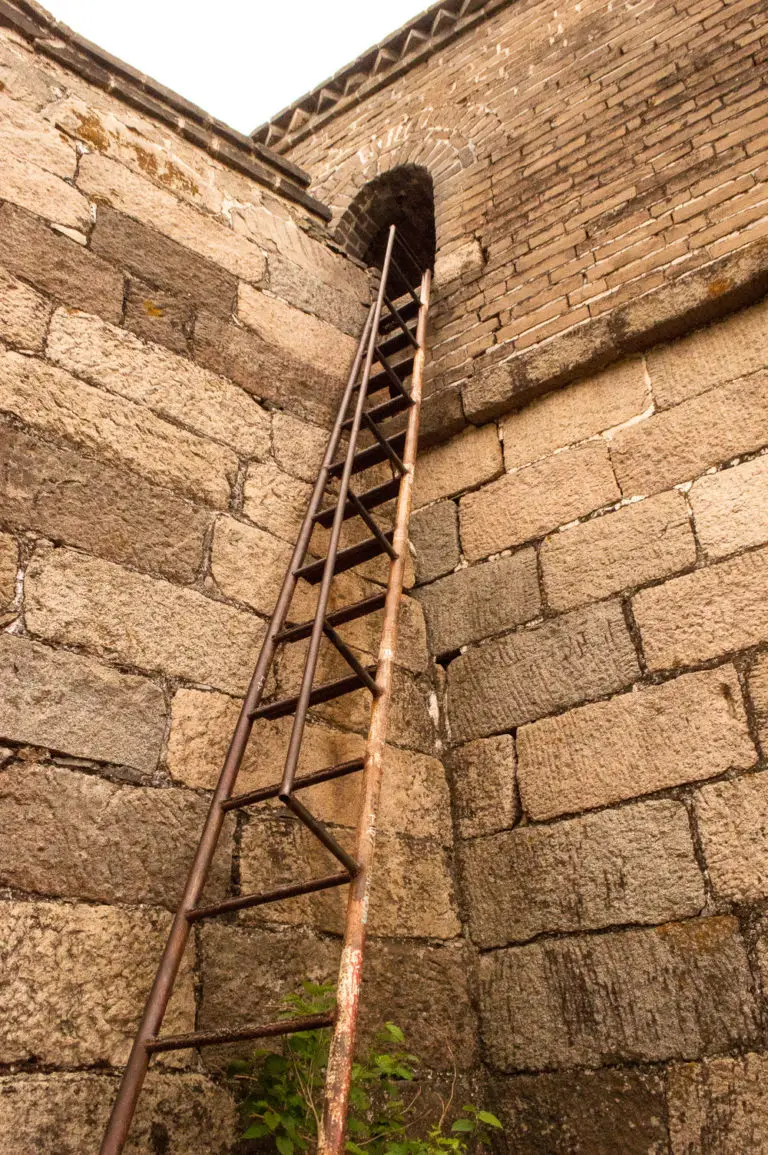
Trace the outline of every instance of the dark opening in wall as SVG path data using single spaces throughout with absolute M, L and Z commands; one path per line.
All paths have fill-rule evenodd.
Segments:
M 380 267 L 384 254 L 389 226 L 394 224 L 402 241 L 412 255 L 410 262 L 401 251 L 396 258 L 411 284 L 417 283 L 421 272 L 434 266 L 436 244 L 433 184 L 427 169 L 414 165 L 403 165 L 373 179 L 361 189 L 340 220 L 336 233 L 337 238 L 347 252 L 368 264 Z

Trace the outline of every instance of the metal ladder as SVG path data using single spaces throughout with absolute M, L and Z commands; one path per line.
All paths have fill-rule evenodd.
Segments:
M 159 1052 L 221 1044 L 333 1027 L 319 1147 L 320 1155 L 342 1155 L 344 1142 L 382 767 L 389 709 L 418 435 L 430 278 L 391 225 L 376 300 L 371 306 L 320 470 L 213 797 L 190 871 L 126 1066 L 101 1147 L 101 1155 L 119 1155 L 124 1146 L 151 1057 Z M 192 925 L 199 920 L 348 884 L 350 889 L 334 1013 L 171 1036 L 159 1034 Z M 231 812 L 277 797 L 335 857 L 342 869 L 315 880 L 207 905 L 199 904 L 225 818 Z M 308 708 L 363 687 L 370 691 L 373 701 L 364 757 L 296 777 Z M 280 784 L 238 795 L 232 793 L 255 719 L 290 716 L 295 716 Z M 296 796 L 303 788 L 360 771 L 364 776 L 354 855 L 350 855 Z M 388 588 L 355 604 L 327 612 L 333 576 L 383 553 L 390 557 Z M 278 646 L 308 639 L 309 643 L 299 694 L 266 704 L 260 704 Z M 364 667 L 337 632 L 337 626 L 383 609 L 384 619 L 377 666 Z M 350 674 L 329 683 L 314 684 L 322 638 L 329 640 L 350 667 Z M 290 625 L 289 610 L 299 579 L 320 585 L 314 619 Z M 393 478 L 359 495 L 350 487 L 351 476 L 381 462 L 391 464 Z M 346 548 L 339 548 L 344 521 L 359 516 L 372 536 Z M 316 526 L 331 529 L 326 558 L 304 561 Z M 397 497 L 394 531 L 383 532 L 370 511 Z M 407 430 L 387 437 L 379 424 L 407 411 Z M 393 255 L 396 239 L 405 264 L 417 271 L 408 276 Z M 367 407 L 369 397 L 387 390 L 389 398 Z M 344 457 L 335 460 L 343 434 L 349 438 Z M 362 429 L 369 431 L 370 445 L 357 449 Z M 323 506 L 327 494 L 335 503 Z

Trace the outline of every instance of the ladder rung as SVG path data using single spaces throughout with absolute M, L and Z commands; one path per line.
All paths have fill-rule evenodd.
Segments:
M 366 411 L 369 418 L 377 422 L 384 420 L 401 412 L 411 406 L 413 402 L 411 398 L 402 394 L 399 394 L 394 397 Z M 349 417 L 343 424 L 341 428 L 350 428 L 354 419 Z
M 342 763 L 296 778 L 293 783 L 293 790 L 308 788 L 314 785 L 360 771 L 364 768 L 364 758 L 359 758 Z M 276 784 L 234 796 L 222 804 L 222 809 L 226 811 L 243 808 L 247 806 L 278 797 L 280 793 L 281 785 Z
M 191 922 L 232 912 L 328 889 L 348 883 L 352 877 L 347 870 L 303 883 L 280 887 L 268 892 L 247 895 L 229 899 L 216 904 L 195 908 L 188 912 L 187 919 Z
M 352 473 L 360 472 L 375 464 L 388 460 L 388 453 L 382 444 L 378 443 L 357 452 L 354 456 L 352 464 Z M 391 447 L 398 455 L 402 455 L 405 443 L 405 433 L 401 432 L 386 440 Z M 328 471 L 331 476 L 340 476 L 344 469 L 345 461 L 340 461 L 333 464 Z
M 370 377 L 367 391 L 369 395 L 377 392 L 384 388 L 392 385 L 391 376 L 384 369 Z M 411 356 L 399 362 L 395 363 L 392 367 L 400 379 L 403 380 L 410 375 L 414 364 L 414 356 Z
M 335 699 L 360 688 L 364 685 L 356 674 L 351 674 L 332 682 L 322 684 L 311 691 L 309 702 L 309 706 Z M 293 713 L 298 702 L 298 695 L 279 700 L 273 703 L 257 707 L 250 715 L 250 719 L 263 718 L 277 718 Z M 371 675 L 375 675 L 376 665 L 367 666 L 367 672 Z
M 279 1036 L 301 1031 L 326 1028 L 333 1025 L 335 1017 L 333 1013 L 317 1015 L 265 1024 L 245 1024 L 238 1028 L 226 1028 L 150 1038 L 145 1045 L 148 1052 L 154 1053 L 238 1042 L 257 1038 Z
M 400 484 L 400 478 L 396 477 L 357 496 L 359 501 L 366 509 L 371 509 L 385 503 L 398 495 Z M 314 520 L 318 524 L 328 528 L 332 526 L 337 506 L 333 505 L 315 516 Z M 354 502 L 348 500 L 345 506 L 344 516 L 345 520 L 358 515 L 358 510 Z
M 345 571 L 384 552 L 384 547 L 379 539 L 372 537 L 338 552 L 335 560 L 334 573 L 337 574 Z M 326 558 L 307 564 L 296 571 L 296 576 L 314 584 L 322 579 Z M 389 531 L 381 536 L 391 544 L 393 537 L 393 532 Z
M 379 328 L 380 332 L 384 333 L 392 331 L 402 326 L 400 325 L 418 316 L 419 304 L 410 298 L 400 305 L 385 297 L 385 302 L 390 311 L 390 315 L 382 317 Z
M 416 348 L 417 344 L 414 333 L 409 329 L 398 329 L 393 334 L 377 345 L 377 350 L 389 357 L 393 354 L 409 347 Z
M 326 616 L 326 624 L 334 627 L 367 615 L 383 608 L 386 598 L 386 590 L 361 601 L 334 611 Z M 296 642 L 310 636 L 314 625 L 313 619 L 281 631 L 276 637 L 276 642 Z

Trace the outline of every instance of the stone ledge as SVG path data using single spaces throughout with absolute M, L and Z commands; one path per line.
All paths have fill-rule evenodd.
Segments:
M 763 238 L 735 252 L 703 266 L 673 282 L 634 299 L 604 315 L 588 320 L 541 344 L 502 360 L 504 346 L 489 351 L 485 365 L 463 386 L 462 397 L 466 420 L 479 425 L 509 410 L 522 407 L 536 397 L 598 371 L 618 359 L 684 335 L 689 331 L 755 302 L 768 293 L 768 242 Z
M 239 132 L 148 76 L 138 71 L 73 31 L 32 0 L 0 0 L 0 26 L 9 27 L 31 43 L 35 50 L 145 114 L 161 121 L 220 161 L 301 206 L 327 222 L 331 217 L 330 210 L 305 191 L 311 178 L 299 167 L 262 144 Z

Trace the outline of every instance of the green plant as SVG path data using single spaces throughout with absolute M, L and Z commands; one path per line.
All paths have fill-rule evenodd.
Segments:
M 502 1126 L 494 1114 L 466 1103 L 450 1122 L 453 1095 L 443 1104 L 439 1120 L 426 1125 L 416 1109 L 420 1091 L 415 1081 L 419 1059 L 407 1050 L 405 1036 L 399 1027 L 388 1021 L 377 1034 L 373 1047 L 353 1066 L 346 1150 L 353 1155 L 462 1155 L 472 1147 L 486 1144 L 491 1131 Z M 263 1140 L 267 1148 L 285 1155 L 314 1150 L 317 1138 L 330 1038 L 329 1030 L 315 1030 L 286 1036 L 280 1053 L 257 1051 L 247 1060 L 236 1060 L 228 1069 L 241 1090 L 243 1115 L 247 1125 L 242 1137 Z M 284 998 L 284 1016 L 322 1014 L 333 1007 L 332 987 L 304 981 L 302 992 Z M 422 1135 L 413 1134 L 417 1124 Z

